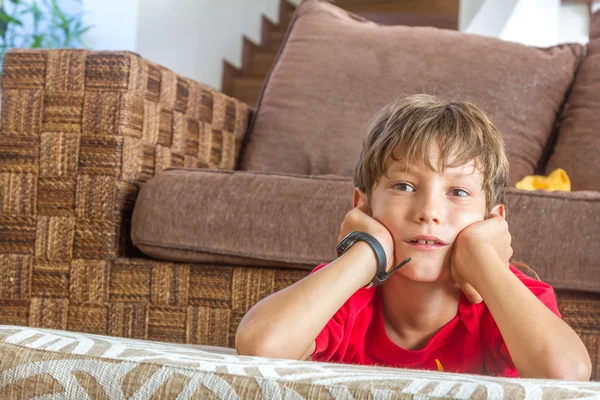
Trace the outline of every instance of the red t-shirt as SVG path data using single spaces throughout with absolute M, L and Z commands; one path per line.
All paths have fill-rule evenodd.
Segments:
M 518 373 L 513 363 L 500 332 L 490 312 L 483 302 L 479 304 L 472 304 L 462 293 L 459 305 L 457 315 L 438 332 L 422 350 L 406 350 L 393 343 L 385 332 L 381 303 L 381 295 L 378 287 L 363 288 L 354 293 L 335 314 L 316 338 L 316 348 L 312 356 L 314 361 L 383 366 L 418 369 L 438 370 L 437 359 L 445 371 L 511 377 L 518 377 Z M 546 283 L 530 278 L 511 265 L 510 270 L 553 312 L 560 317 L 553 288 Z M 322 264 L 313 269 L 313 273 L 327 264 Z

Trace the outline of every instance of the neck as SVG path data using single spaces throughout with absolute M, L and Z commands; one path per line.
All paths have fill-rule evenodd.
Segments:
M 410 281 L 398 273 L 387 280 L 381 287 L 382 303 L 382 310 L 387 333 L 391 340 L 407 349 L 424 346 L 439 330 L 456 316 L 461 295 L 461 291 L 454 281 L 422 282 Z

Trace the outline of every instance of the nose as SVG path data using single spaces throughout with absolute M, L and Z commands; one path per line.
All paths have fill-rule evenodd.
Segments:
M 440 224 L 442 221 L 442 217 L 439 208 L 439 202 L 432 196 L 428 196 L 423 198 L 419 205 L 417 206 L 417 210 L 415 214 L 415 218 L 417 222 L 421 223 L 434 224 Z
M 438 214 L 434 211 L 426 211 L 419 213 L 418 222 L 423 223 L 428 223 L 440 224 L 441 220 Z

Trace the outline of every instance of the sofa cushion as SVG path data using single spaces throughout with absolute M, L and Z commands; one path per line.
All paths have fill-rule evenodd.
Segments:
M 597 266 L 600 259 L 600 248 L 597 244 L 600 233 L 600 192 L 589 191 L 569 192 L 524 191 L 510 188 L 507 194 L 507 219 L 512 239 L 513 259 L 524 262 L 533 268 L 542 279 L 558 289 L 569 289 L 600 292 L 600 271 Z
M 545 398 L 578 398 L 586 396 L 600 396 L 600 382 L 561 382 L 553 380 L 523 380 L 415 370 L 276 359 L 234 355 L 231 350 L 129 339 L 36 328 L 0 325 L 0 397 L 4 399 L 27 398 L 72 398 L 83 399 L 168 398 L 205 399 L 209 398 L 288 399 L 357 398 L 390 398 L 415 399 L 432 398 L 520 399 L 531 398 L 530 393 L 543 393 Z
M 590 35 L 590 40 L 587 46 L 587 54 L 574 81 L 571 94 L 568 101 L 569 105 L 552 155 L 549 161 L 547 170 L 551 171 L 559 167 L 565 169 L 570 178 L 573 190 L 593 190 L 600 191 L 600 10 L 592 15 Z
M 299 266 L 310 268 L 320 263 L 333 259 L 340 225 L 346 212 L 351 208 L 353 186 L 347 178 L 333 177 L 312 178 L 301 176 L 193 169 L 171 169 L 147 182 L 140 191 L 134 210 L 131 236 L 134 244 L 145 253 L 156 258 L 186 262 L 221 262 L 245 265 L 272 266 Z
M 340 223 L 351 207 L 353 184 L 348 178 L 332 177 L 311 177 L 226 171 L 172 169 L 148 181 L 139 194 L 133 215 L 132 240 L 146 255 L 171 261 L 227 263 L 241 265 L 276 266 L 294 266 L 311 269 L 317 264 L 334 260 Z M 600 235 L 600 192 L 532 192 L 509 189 L 507 198 L 508 220 L 513 241 L 514 258 L 529 265 L 546 281 L 557 288 L 600 292 L 600 273 L 596 265 L 600 257 L 600 247 L 595 243 Z
M 428 27 L 381 26 L 358 17 L 324 1 L 310 0 L 299 6 L 277 60 L 266 81 L 246 141 L 240 169 L 314 175 L 329 174 L 351 176 L 360 151 L 365 131 L 377 111 L 396 97 L 422 92 L 474 102 L 487 112 L 506 137 L 512 182 L 535 172 L 583 51 L 583 46 L 572 44 L 540 49 L 491 38 Z

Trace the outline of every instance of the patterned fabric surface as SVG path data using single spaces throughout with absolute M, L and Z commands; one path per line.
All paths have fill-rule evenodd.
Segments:
M 238 356 L 230 349 L 224 349 L 162 343 L 35 328 L 12 326 L 0 326 L 0 398 L 89 399 L 133 399 L 166 398 L 189 399 L 201 398 L 336 399 L 420 399 L 443 398 L 474 399 L 549 399 L 577 398 L 600 399 L 600 382 L 581 383 L 561 381 L 499 378 L 408 370 Z

